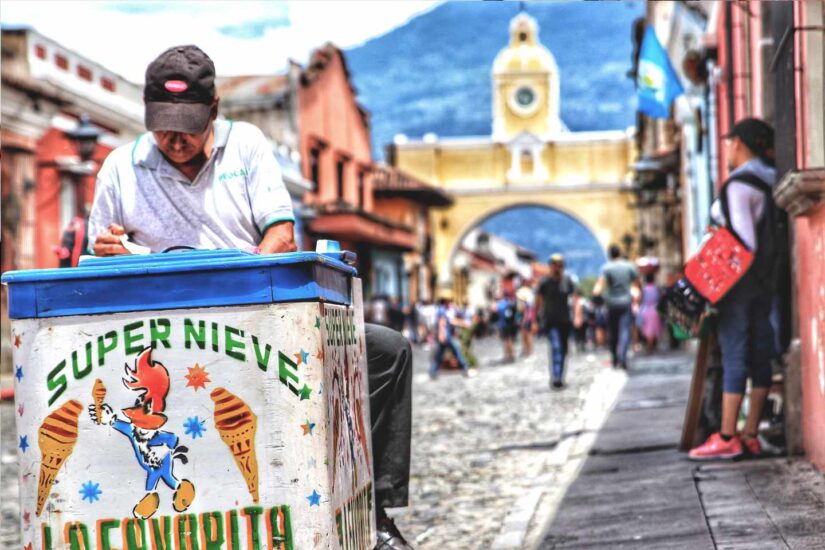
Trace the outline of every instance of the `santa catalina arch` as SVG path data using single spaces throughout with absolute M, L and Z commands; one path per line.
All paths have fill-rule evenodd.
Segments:
M 520 13 L 510 22 L 510 42 L 497 56 L 492 66 L 493 112 L 492 135 L 451 138 L 439 138 L 430 134 L 417 142 L 399 136 L 391 149 L 392 162 L 399 168 L 450 192 L 456 198 L 453 206 L 433 214 L 431 219 L 434 242 L 433 254 L 441 286 L 450 286 L 453 277 L 451 259 L 460 241 L 467 232 L 492 215 L 511 207 L 529 205 L 546 206 L 570 215 L 588 228 L 603 247 L 636 233 L 636 215 L 632 208 L 631 167 L 635 153 L 632 133 L 625 131 L 572 132 L 567 130 L 559 115 L 559 74 L 554 57 L 538 40 L 538 25 L 527 13 Z M 526 219 L 522 222 L 528 227 L 532 220 Z

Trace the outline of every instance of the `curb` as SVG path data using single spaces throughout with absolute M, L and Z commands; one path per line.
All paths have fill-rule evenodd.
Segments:
M 554 516 L 567 488 L 574 480 L 578 471 L 594 442 L 596 435 L 615 404 L 619 395 L 627 380 L 626 374 L 611 369 L 600 374 L 589 389 L 585 399 L 582 415 L 575 424 L 567 429 L 578 433 L 574 437 L 566 438 L 548 455 L 545 465 L 545 473 L 536 480 L 536 488 L 519 498 L 511 511 L 505 518 L 499 532 L 490 547 L 493 550 L 513 550 L 533 547 L 533 538 L 545 530 Z M 541 517 L 536 517 L 544 499 L 549 501 L 547 506 L 542 509 Z M 562 473 L 560 480 L 552 472 L 553 468 L 558 468 Z M 535 522 L 541 524 L 531 529 Z

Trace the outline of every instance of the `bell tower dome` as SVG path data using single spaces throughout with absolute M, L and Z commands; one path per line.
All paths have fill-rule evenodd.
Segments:
M 508 45 L 499 52 L 493 64 L 492 74 L 493 96 L 493 139 L 500 142 L 506 142 L 521 134 L 528 133 L 546 140 L 560 132 L 562 128 L 559 112 L 559 74 L 555 59 L 549 50 L 539 42 L 537 21 L 522 10 L 510 23 L 510 40 Z

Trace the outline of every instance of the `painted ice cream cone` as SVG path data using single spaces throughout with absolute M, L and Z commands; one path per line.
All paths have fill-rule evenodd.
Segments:
M 83 407 L 78 401 L 69 400 L 45 418 L 39 429 L 38 442 L 42 457 L 39 475 L 36 515 L 40 516 L 45 502 L 51 491 L 52 486 L 59 471 L 71 454 L 78 437 L 78 419 Z
M 106 388 L 101 379 L 96 379 L 95 383 L 93 387 L 92 394 L 94 401 L 97 424 L 101 424 L 102 408 L 106 394 Z
M 223 388 L 217 388 L 209 395 L 215 403 L 214 421 L 221 438 L 230 449 L 238 467 L 245 479 L 249 491 L 255 503 L 259 502 L 258 475 L 258 467 L 255 446 L 255 436 L 257 424 L 257 418 L 246 403 L 236 396 Z

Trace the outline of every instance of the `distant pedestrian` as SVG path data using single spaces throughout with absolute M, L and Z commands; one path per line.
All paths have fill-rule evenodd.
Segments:
M 441 298 L 436 312 L 435 331 L 435 349 L 429 375 L 431 379 L 435 379 L 446 351 L 449 350 L 455 358 L 465 375 L 468 375 L 469 366 L 464 357 L 461 350 L 461 346 L 455 336 L 455 327 L 456 321 L 452 307 L 450 296 Z
M 630 262 L 622 258 L 621 248 L 614 244 L 608 248 L 609 261 L 602 267 L 601 274 L 594 288 L 594 294 L 604 297 L 607 309 L 608 339 L 614 368 L 627 369 L 627 351 L 629 346 L 632 326 L 632 318 L 633 288 L 639 285 L 639 275 L 635 266 Z
M 595 294 L 592 299 L 592 314 L 591 319 L 593 328 L 594 348 L 602 348 L 606 345 L 607 339 L 608 318 L 607 307 L 604 298 Z
M 533 349 L 533 336 L 535 329 L 535 309 L 534 305 L 535 299 L 534 292 L 525 281 L 516 293 L 519 323 L 519 330 L 521 335 L 522 347 L 521 355 L 525 357 L 532 355 Z
M 436 337 L 435 331 L 436 325 L 436 319 L 438 307 L 435 303 L 428 301 L 421 306 L 420 310 L 423 327 L 424 335 L 422 342 L 429 345 L 434 345 Z
M 571 329 L 571 321 L 569 299 L 575 288 L 575 283 L 571 277 L 564 272 L 564 257 L 560 254 L 552 254 L 549 259 L 550 274 L 541 280 L 536 295 L 536 308 L 540 312 L 542 321 L 542 329 L 547 336 L 550 343 L 550 354 L 551 388 L 560 389 L 564 386 L 564 370 L 568 347 L 568 341 Z
M 383 295 L 376 295 L 370 300 L 369 305 L 367 319 L 368 317 L 368 322 L 385 326 L 389 326 L 390 322 L 390 318 L 389 313 L 390 307 L 388 298 Z
M 586 348 L 588 324 L 587 311 L 588 307 L 586 298 L 583 296 L 578 288 L 574 288 L 571 299 L 572 315 L 572 328 L 577 352 L 584 352 Z
M 642 289 L 639 311 L 637 319 L 637 325 L 645 342 L 647 351 L 651 352 L 655 350 L 662 333 L 662 322 L 657 308 L 661 297 L 661 292 L 655 281 L 655 277 L 654 273 L 647 273 L 645 276 L 645 283 Z
M 398 332 L 403 332 L 404 329 L 405 317 L 404 311 L 397 296 L 392 296 L 389 298 L 388 313 L 388 321 L 389 327 Z
M 496 309 L 498 317 L 498 327 L 504 350 L 504 355 L 503 362 L 507 363 L 511 363 L 515 361 L 515 349 L 514 345 L 519 329 L 518 311 L 515 296 L 508 291 L 503 294 L 496 304 Z

